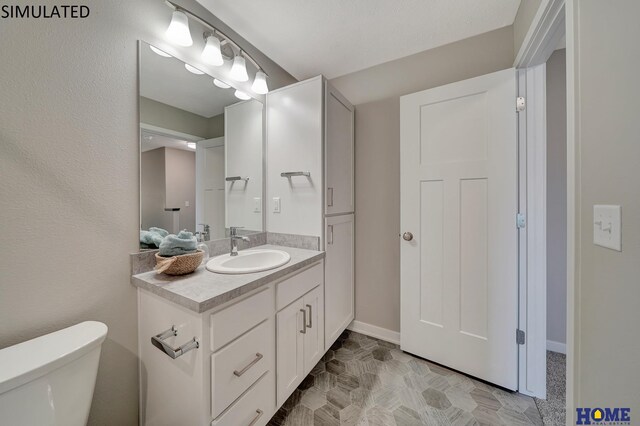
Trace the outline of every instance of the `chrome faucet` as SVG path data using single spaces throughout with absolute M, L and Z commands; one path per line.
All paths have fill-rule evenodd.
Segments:
M 240 240 L 247 242 L 251 241 L 250 240 L 247 236 L 241 236 L 237 235 L 237 230 L 243 228 L 241 227 L 230 227 L 230 243 L 231 247 L 230 256 L 237 256 L 238 252 L 237 241 Z

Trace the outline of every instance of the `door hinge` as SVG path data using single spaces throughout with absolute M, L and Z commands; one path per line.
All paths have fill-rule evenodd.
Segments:
M 524 111 L 526 107 L 526 102 L 524 97 L 517 97 L 516 102 L 516 111 L 519 112 Z
M 525 333 L 523 330 L 517 329 L 516 330 L 516 343 L 519 345 L 524 345 L 525 343 Z
M 519 228 L 521 229 L 526 227 L 526 218 L 524 214 L 520 213 L 518 213 L 516 217 L 516 222 L 517 228 Z

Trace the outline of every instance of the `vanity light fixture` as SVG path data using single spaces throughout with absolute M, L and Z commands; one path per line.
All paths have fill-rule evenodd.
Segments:
M 178 45 L 186 47 L 191 46 L 193 43 L 189 28 L 189 22 L 186 13 L 180 8 L 176 7 L 172 15 L 171 21 L 166 33 L 167 38 L 172 42 Z
M 266 74 L 261 70 L 259 70 L 256 74 L 252 87 L 252 89 L 255 93 L 262 94 L 267 94 L 269 91 L 266 80 Z
M 231 87 L 231 86 L 222 81 L 215 78 L 213 80 L 214 85 L 218 87 L 223 89 L 227 89 Z
M 267 75 L 261 66 L 247 53 L 242 50 L 238 44 L 225 34 L 194 13 L 178 5 L 170 0 L 165 0 L 166 5 L 173 10 L 173 16 L 167 32 L 168 39 L 181 46 L 191 46 L 193 43 L 189 29 L 189 17 L 209 30 L 203 34 L 205 41 L 205 47 L 201 54 L 203 61 L 208 64 L 216 66 L 222 66 L 225 60 L 234 60 L 229 76 L 236 81 L 244 82 L 249 80 L 245 61 L 250 61 L 257 71 L 252 87 L 253 92 L 260 94 L 265 94 L 269 91 L 266 81 Z M 226 51 L 222 48 L 227 47 Z
M 243 100 L 248 100 L 252 98 L 247 94 L 246 93 L 239 90 L 236 90 L 235 93 L 234 93 L 237 98 Z
M 190 72 L 197 75 L 201 75 L 205 74 L 205 73 L 189 64 L 185 63 L 185 68 Z
M 149 46 L 152 51 L 160 56 L 165 57 L 172 57 L 171 55 L 159 49 L 152 45 L 149 45 Z
M 208 64 L 216 66 L 220 66 L 224 64 L 224 60 L 222 55 L 221 48 L 220 40 L 212 33 L 205 33 L 205 37 L 206 41 L 205 46 L 202 52 L 201 56 L 204 62 Z
M 234 59 L 232 67 L 229 74 L 231 78 L 239 82 L 243 82 L 248 81 L 249 77 L 248 76 L 246 67 L 246 63 L 241 51 L 240 54 L 236 55 Z

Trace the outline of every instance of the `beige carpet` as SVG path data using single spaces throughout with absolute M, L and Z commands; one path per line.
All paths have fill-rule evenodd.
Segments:
M 542 417 L 543 422 L 545 426 L 558 426 L 565 425 L 566 407 L 566 356 L 563 354 L 547 351 L 547 400 L 542 400 L 535 397 L 535 402 Z

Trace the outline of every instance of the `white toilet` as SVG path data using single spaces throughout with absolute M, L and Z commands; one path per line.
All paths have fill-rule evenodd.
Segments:
M 0 350 L 0 424 L 16 426 L 84 426 L 87 422 L 95 384 L 101 348 L 108 330 L 105 324 L 93 321 L 88 321 Z

